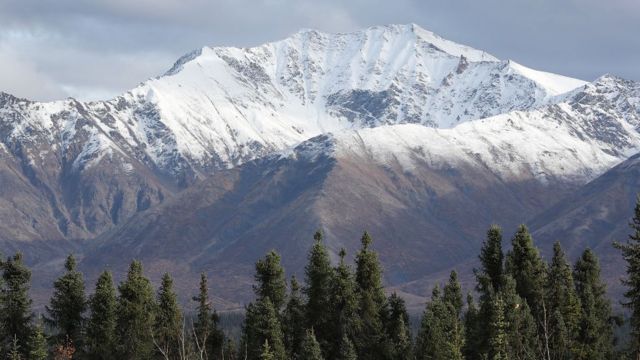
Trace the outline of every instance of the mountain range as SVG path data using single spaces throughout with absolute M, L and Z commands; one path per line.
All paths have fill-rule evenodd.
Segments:
M 209 272 L 222 307 L 234 307 L 250 298 L 253 263 L 271 247 L 282 253 L 285 268 L 300 275 L 314 230 L 321 228 L 334 258 L 342 246 L 354 255 L 362 230 L 369 230 L 380 253 L 388 286 L 418 300 L 450 269 L 457 268 L 469 279 L 485 230 L 493 223 L 504 225 L 506 236 L 520 223 L 528 223 L 544 251 L 559 239 L 574 258 L 586 245 L 598 250 L 611 281 L 621 274 L 620 260 L 610 246 L 612 239 L 623 240 L 638 186 L 638 153 L 640 149 L 640 84 L 605 74 L 591 83 L 540 71 L 444 39 L 415 25 L 378 26 L 347 34 L 330 34 L 305 29 L 286 39 L 252 48 L 204 47 L 181 57 L 170 70 L 109 101 L 81 102 L 74 99 L 45 103 L 35 102 L 0 93 L 0 248 L 5 254 L 21 249 L 34 267 L 36 293 L 44 295 L 66 252 L 77 252 L 90 279 L 104 266 L 120 272 L 132 258 L 142 259 L 153 279 L 170 270 L 184 290 L 194 289 L 199 271 Z

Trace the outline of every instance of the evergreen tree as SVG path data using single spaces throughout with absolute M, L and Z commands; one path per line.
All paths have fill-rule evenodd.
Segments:
M 492 301 L 489 326 L 487 330 L 489 335 L 488 350 L 488 360 L 508 360 L 507 349 L 508 344 L 507 339 L 505 318 L 504 320 L 505 305 L 503 299 L 499 296 L 495 296 Z
M 265 257 L 256 263 L 256 269 L 255 280 L 257 284 L 254 289 L 258 299 L 263 299 L 268 297 L 276 312 L 279 312 L 283 305 L 286 297 L 286 282 L 284 274 L 284 270 L 280 262 L 280 256 L 274 251 L 270 251 Z M 272 349 L 275 344 L 271 344 Z
M 481 329 L 479 325 L 479 311 L 476 306 L 472 296 L 469 292 L 467 295 L 467 309 L 464 316 L 465 342 L 463 349 L 464 358 L 468 360 L 475 360 L 480 359 L 480 353 L 481 345 L 480 340 L 482 339 L 481 335 L 484 329 Z
M 578 331 L 581 309 L 578 297 L 575 291 L 574 282 L 570 265 L 568 263 L 559 243 L 557 241 L 553 247 L 553 255 L 551 264 L 549 268 L 546 289 L 546 305 L 551 318 L 549 324 L 549 333 L 551 340 L 549 344 L 551 358 L 560 360 L 573 358 L 573 352 L 576 348 L 573 340 Z
M 357 292 L 359 296 L 359 302 L 358 313 L 361 324 L 360 333 L 356 341 L 356 345 L 358 357 L 365 359 L 378 359 L 384 356 L 387 345 L 384 334 L 384 326 L 382 322 L 382 318 L 385 302 L 385 297 L 382 284 L 382 273 L 376 252 L 370 249 L 372 239 L 366 231 L 361 238 L 362 247 L 356 258 L 356 276 Z
M 331 294 L 330 290 L 333 279 L 333 270 L 327 249 L 322 240 L 322 233 L 319 231 L 314 234 L 314 243 L 308 256 L 308 263 L 305 268 L 305 279 L 306 285 L 304 292 L 307 298 L 306 310 L 307 328 L 314 329 L 317 335 L 317 339 L 326 354 L 330 344 L 330 326 L 329 319 L 326 315 L 327 309 L 331 308 L 330 298 Z
M 330 344 L 331 346 L 326 357 L 331 358 L 339 357 L 341 351 L 346 351 L 343 339 L 349 340 L 348 346 L 354 346 L 351 340 L 359 332 L 360 326 L 358 315 L 358 298 L 356 292 L 356 285 L 353 272 L 350 266 L 345 263 L 346 250 L 341 249 L 340 254 L 340 261 L 338 265 L 335 269 L 335 277 L 331 287 L 331 304 L 329 311 L 330 324 L 332 324 L 332 329 L 328 335 L 331 339 Z
M 65 273 L 53 283 L 54 291 L 50 305 L 45 307 L 48 315 L 45 319 L 46 323 L 57 331 L 57 340 L 60 344 L 68 339 L 79 349 L 83 347 L 83 338 L 84 312 L 86 311 L 87 305 L 83 275 L 77 269 L 76 259 L 70 254 L 65 261 Z
M 587 249 L 576 263 L 574 269 L 574 278 L 576 291 L 581 303 L 581 312 L 579 326 L 576 339 L 576 358 L 585 360 L 608 359 L 613 359 L 615 339 L 612 327 L 613 316 L 610 302 L 606 295 L 606 286 L 600 276 L 600 267 L 596 256 L 591 250 Z
M 43 360 L 47 359 L 48 353 L 47 341 L 41 324 L 37 324 L 34 328 L 33 333 L 30 338 L 29 343 L 29 350 L 30 348 L 28 359 L 31 360 Z
M 516 289 L 519 296 L 525 300 L 531 309 L 538 322 L 543 318 L 544 294 L 544 287 L 546 276 L 546 267 L 540 256 L 538 249 L 534 246 L 532 237 L 525 225 L 520 225 L 512 241 L 512 249 L 507 256 L 505 265 L 507 273 L 512 276 L 516 283 Z
M 150 282 L 143 274 L 142 264 L 138 261 L 133 261 L 130 266 L 125 281 L 120 284 L 118 288 L 119 293 L 117 309 L 117 327 L 116 327 L 118 350 L 118 357 L 122 359 L 150 359 L 154 349 L 152 334 L 155 312 L 155 306 L 153 290 Z
M 630 310 L 631 314 L 630 318 L 631 338 L 630 349 L 635 359 L 640 360 L 640 196 L 638 196 L 634 210 L 634 215 L 630 224 L 632 232 L 625 243 L 615 242 L 614 246 L 620 250 L 626 263 L 626 269 L 627 277 L 621 281 L 627 289 L 624 295 L 626 299 L 622 304 L 625 307 Z
M 228 338 L 224 340 L 224 344 L 222 352 L 224 356 L 220 357 L 224 360 L 237 360 L 239 359 L 238 352 L 235 342 L 230 338 Z
M 153 332 L 155 349 L 165 358 L 172 359 L 177 359 L 180 353 L 181 344 L 180 343 L 183 330 L 183 318 L 178 303 L 177 296 L 173 289 L 173 280 L 169 274 L 165 273 L 162 278 L 160 287 L 157 296 L 157 307 Z
M 355 348 L 351 340 L 347 336 L 346 334 L 343 334 L 341 341 L 340 339 L 336 360 L 356 360 L 357 356 Z
M 463 301 L 461 287 L 458 281 L 457 273 L 452 271 L 448 282 L 444 288 L 442 301 L 443 301 L 447 309 L 449 317 L 449 323 L 447 329 L 448 344 L 452 358 L 453 359 L 462 359 L 465 339 L 465 333 L 462 315 Z
M 388 306 L 386 325 L 387 338 L 390 343 L 390 350 L 389 358 L 394 359 L 406 359 L 411 357 L 411 350 L 412 345 L 411 340 L 411 333 L 409 327 L 409 317 L 404 300 L 395 293 L 393 293 L 389 298 L 387 302 Z
M 205 273 L 201 273 L 201 277 L 199 287 L 199 294 L 192 299 L 198 303 L 196 310 L 197 314 L 194 326 L 194 345 L 197 350 L 202 352 L 208 356 L 214 357 L 220 354 L 225 343 L 224 339 L 224 335 L 218 327 L 219 318 L 211 303 L 208 292 L 208 281 Z
M 306 334 L 305 327 L 306 320 L 305 315 L 305 305 L 301 297 L 299 285 L 294 275 L 291 280 L 290 292 L 283 316 L 283 323 L 284 341 L 285 347 L 288 351 L 288 355 L 290 359 L 297 359 L 299 356 L 302 344 Z
M 115 360 L 116 336 L 116 313 L 117 309 L 116 294 L 111 273 L 105 270 L 99 277 L 97 281 L 94 294 L 90 297 L 89 304 L 90 316 L 88 320 L 86 331 L 87 358 L 101 360 Z
M 321 360 L 323 359 L 321 350 L 320 345 L 316 339 L 315 335 L 313 330 L 307 330 L 306 334 L 302 343 L 300 355 L 297 359 L 304 360 Z
M 539 359 L 541 354 L 537 334 L 537 326 L 530 309 L 527 303 L 517 294 L 515 282 L 512 277 L 505 275 L 503 282 L 503 288 L 499 294 L 504 304 L 504 310 L 505 332 L 507 344 L 507 359 L 530 360 Z
M 3 347 L 7 353 L 11 348 L 19 349 L 19 354 L 23 357 L 28 356 L 28 340 L 32 334 L 31 323 L 32 316 L 31 307 L 32 301 L 29 296 L 29 292 L 31 276 L 31 272 L 23 263 L 22 253 L 18 253 L 2 263 L 2 276 L 4 284 L 1 295 L 0 302 L 0 323 L 3 328 L 3 332 L 5 337 Z M 11 343 L 15 340 L 16 344 Z
M 435 286 L 433 291 L 431 301 L 427 303 L 425 311 L 422 318 L 421 325 L 416 342 L 415 353 L 416 359 L 448 360 L 458 360 L 463 359 L 462 348 L 464 343 L 463 339 L 464 333 L 459 320 L 456 316 L 456 311 L 453 305 L 445 300 L 443 295 L 441 294 L 439 286 Z
M 254 303 L 248 305 L 246 311 L 245 320 L 243 328 L 243 348 L 246 352 L 246 358 L 252 360 L 261 358 L 261 354 L 262 344 L 269 343 L 269 352 L 275 360 L 285 360 L 286 354 L 281 326 L 277 313 L 268 296 L 258 300 Z
M 18 337 L 14 335 L 14 336 L 10 344 L 7 355 L 8 360 L 21 360 L 25 358 L 22 354 L 21 351 L 21 347 L 17 338 Z
M 276 358 L 269 344 L 268 340 L 265 340 L 261 349 L 260 355 L 259 358 L 261 360 L 275 360 Z

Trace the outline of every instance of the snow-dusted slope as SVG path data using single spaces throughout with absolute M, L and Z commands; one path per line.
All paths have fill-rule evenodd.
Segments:
M 488 117 L 515 110 L 528 110 L 546 104 L 559 94 L 583 85 L 581 81 L 531 70 L 510 61 L 500 61 L 487 53 L 448 41 L 412 24 L 374 27 L 349 34 L 327 34 L 312 30 L 304 30 L 284 40 L 252 48 L 202 48 L 183 57 L 163 76 L 149 80 L 138 87 L 110 101 L 85 103 L 69 100 L 43 104 L 16 100 L 3 103 L 1 121 L 8 132 L 3 134 L 5 141 L 30 142 L 35 135 L 45 138 L 57 148 L 52 149 L 73 158 L 74 167 L 80 169 L 90 166 L 106 155 L 121 157 L 125 163 L 140 161 L 181 182 L 209 173 L 217 168 L 233 166 L 287 147 L 325 132 L 401 123 L 418 123 L 433 127 L 450 128 L 469 120 Z M 67 149 L 80 130 L 84 135 L 81 148 Z M 28 154 L 34 162 L 46 154 L 46 148 Z

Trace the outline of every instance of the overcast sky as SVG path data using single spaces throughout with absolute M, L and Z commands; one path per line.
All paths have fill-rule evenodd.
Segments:
M 314 28 L 329 32 L 346 32 L 374 25 L 413 22 L 448 39 L 487 51 L 502 59 L 512 59 L 527 66 L 592 81 L 605 72 L 640 81 L 640 0 L 395 0 L 391 1 L 369 0 L 338 1 L 334 0 L 0 0 L 0 90 L 35 100 L 61 99 L 70 96 L 85 100 L 107 98 L 132 88 L 142 81 L 165 72 L 180 55 L 204 45 L 250 46 L 283 38 L 302 28 Z

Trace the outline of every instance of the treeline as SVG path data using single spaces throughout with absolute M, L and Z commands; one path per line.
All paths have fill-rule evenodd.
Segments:
M 632 341 L 628 352 L 616 352 L 614 329 L 621 321 L 613 315 L 596 255 L 587 248 L 573 266 L 569 263 L 559 243 L 554 244 L 551 262 L 544 262 L 525 225 L 520 227 L 511 239 L 511 248 L 505 255 L 501 229 L 493 225 L 488 231 L 479 255 L 480 267 L 474 270 L 476 280 L 475 295 L 463 295 L 456 272 L 451 273 L 447 283 L 435 286 L 425 308 L 417 334 L 412 336 L 405 301 L 396 294 L 385 295 L 382 282 L 382 270 L 370 236 L 364 232 L 353 266 L 346 261 L 346 251 L 341 250 L 338 263 L 333 265 L 320 232 L 315 233 L 301 285 L 293 276 L 288 282 L 278 254 L 273 250 L 255 264 L 255 300 L 246 307 L 241 338 L 237 344 L 220 330 L 218 313 L 212 308 L 205 274 L 201 275 L 200 288 L 193 300 L 198 306 L 192 317 L 185 315 L 179 306 L 171 277 L 165 273 L 156 292 L 145 276 L 140 262 L 132 261 L 125 279 L 116 288 L 110 272 L 100 274 L 93 295 L 87 297 L 83 278 L 72 255 L 66 259 L 64 274 L 54 282 L 54 293 L 42 319 L 34 319 L 29 294 L 30 272 L 19 253 L 1 262 L 0 335 L 2 350 L 8 359 L 218 359 L 281 360 L 287 359 L 388 360 L 403 359 L 470 360 L 543 359 L 547 360 L 594 359 L 617 359 L 637 355 L 640 333 L 640 205 L 632 224 L 634 232 L 626 244 L 617 244 L 628 264 L 627 306 L 631 308 Z

